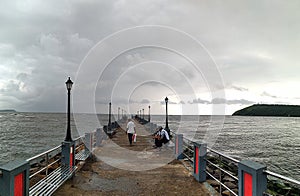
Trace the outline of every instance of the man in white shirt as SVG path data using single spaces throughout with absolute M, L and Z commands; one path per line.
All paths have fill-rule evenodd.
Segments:
M 126 133 L 127 131 L 128 138 L 130 145 L 131 146 L 132 146 L 132 142 L 133 134 L 137 133 L 136 132 L 135 126 L 134 122 L 130 119 L 128 119 L 127 128 Z

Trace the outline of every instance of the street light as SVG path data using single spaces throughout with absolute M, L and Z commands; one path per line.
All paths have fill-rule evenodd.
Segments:
M 109 134 L 110 133 L 112 129 L 111 128 L 111 101 L 109 104 L 109 116 L 108 129 Z
M 168 133 L 170 137 L 170 130 L 168 126 L 168 99 L 166 96 L 165 100 L 166 106 L 166 125 L 165 129 Z
M 150 123 L 150 105 L 148 107 L 149 109 L 149 113 L 148 120 Z
M 143 121 L 144 119 L 144 109 L 142 109 L 143 113 Z
M 118 108 L 118 120 L 121 120 L 119 119 L 120 107 L 118 107 Z
M 67 131 L 65 141 L 72 141 L 71 135 L 70 120 L 70 94 L 73 83 L 70 78 L 71 77 L 69 77 L 65 84 L 66 84 L 67 89 L 68 93 L 68 99 L 67 114 Z

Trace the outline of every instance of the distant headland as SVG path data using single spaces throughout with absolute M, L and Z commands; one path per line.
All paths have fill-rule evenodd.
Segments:
M 5 113 L 14 113 L 18 111 L 11 109 L 7 109 L 5 110 L 0 110 L 0 112 Z
M 234 116 L 273 116 L 292 117 L 300 117 L 300 106 L 298 105 L 286 105 L 268 104 L 255 104 L 253 105 L 237 111 L 232 114 Z

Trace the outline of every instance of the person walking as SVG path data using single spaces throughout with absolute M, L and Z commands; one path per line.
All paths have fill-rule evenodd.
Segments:
M 133 134 L 137 133 L 136 132 L 136 130 L 134 122 L 133 123 L 132 119 L 129 119 L 127 124 L 127 128 L 126 130 L 128 137 L 128 141 L 129 139 L 130 146 L 132 146 L 132 142 Z

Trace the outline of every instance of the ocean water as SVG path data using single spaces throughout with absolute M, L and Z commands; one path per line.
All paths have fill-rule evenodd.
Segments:
M 238 159 L 249 159 L 266 164 L 269 170 L 282 174 L 295 179 L 300 180 L 300 118 L 274 117 L 259 117 L 219 116 L 215 117 L 207 116 L 169 116 L 169 127 L 173 132 L 182 133 L 191 140 L 203 140 L 207 141 L 210 147 Z M 16 159 L 26 159 L 61 144 L 65 137 L 66 133 L 66 114 L 60 113 L 0 113 L 0 165 Z M 84 133 L 95 129 L 100 125 L 106 125 L 108 121 L 108 115 L 97 115 L 98 122 L 94 122 L 96 116 L 88 114 L 76 115 L 76 119 L 71 121 L 72 138 L 75 138 Z M 152 115 L 151 121 L 163 126 L 165 125 L 165 116 L 161 115 Z

